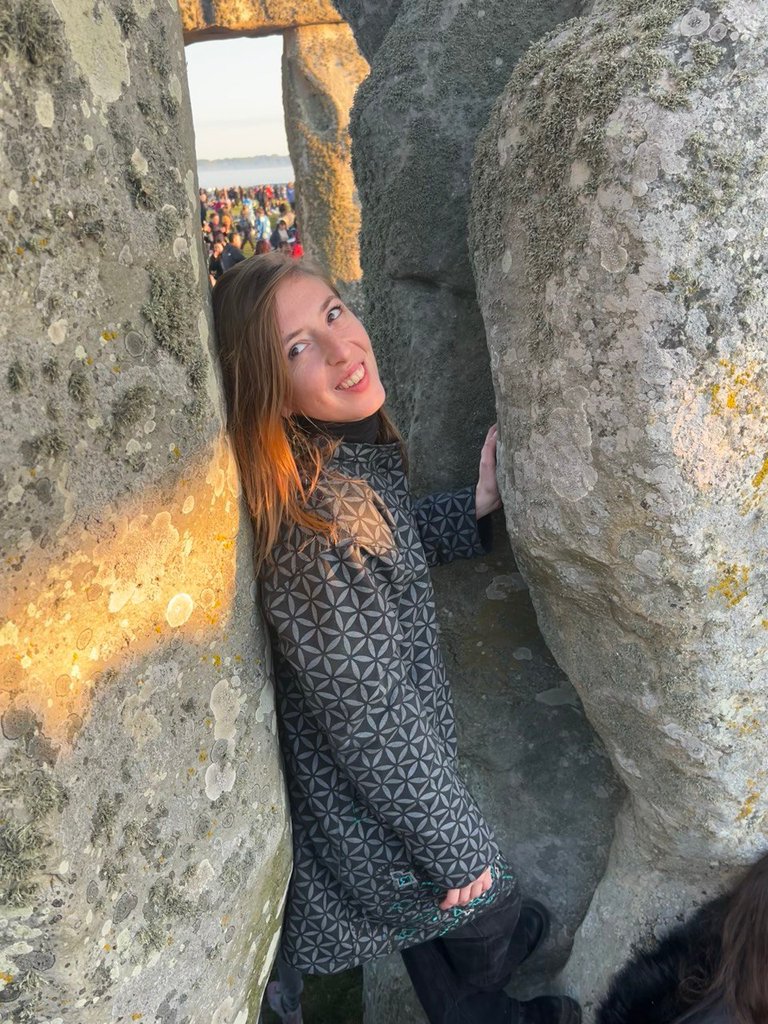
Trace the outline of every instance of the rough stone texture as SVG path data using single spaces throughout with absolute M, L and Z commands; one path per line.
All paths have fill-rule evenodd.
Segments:
M 349 26 L 344 24 L 298 28 L 284 34 L 283 93 L 287 134 L 291 159 L 298 179 L 297 212 L 305 251 L 332 271 L 334 279 L 341 284 L 358 281 L 361 275 L 358 242 L 360 226 L 360 208 L 355 191 L 351 165 L 349 129 L 349 114 L 356 90 L 368 72 L 368 65 L 360 53 Z
M 553 911 L 553 929 L 547 944 L 528 967 L 517 975 L 512 993 L 524 999 L 553 989 L 552 979 L 566 959 L 573 937 L 606 865 L 614 819 L 624 792 L 601 745 L 596 743 L 575 691 L 555 664 L 540 635 L 526 585 L 500 539 L 497 552 L 485 558 L 443 567 L 434 575 L 442 645 L 453 686 L 463 771 L 518 873 L 523 891 L 543 899 Z M 365 971 L 365 1024 L 396 1021 L 421 1022 L 424 1018 L 398 956 L 377 962 Z
M 589 18 L 531 50 L 518 67 L 477 149 L 472 248 L 496 387 L 502 438 L 502 476 L 508 527 L 549 647 L 574 684 L 631 797 L 619 819 L 610 864 L 576 942 L 566 976 L 573 990 L 590 1001 L 635 940 L 702 900 L 735 867 L 765 852 L 768 832 L 764 730 L 768 693 L 768 596 L 764 516 L 768 477 L 766 251 L 768 140 L 765 123 L 767 6 L 739 0 L 727 3 L 605 0 Z
M 395 20 L 373 59 L 371 74 L 358 91 L 352 118 L 353 162 L 364 213 L 360 248 L 368 303 L 367 324 L 379 352 L 396 420 L 409 436 L 414 481 L 430 488 L 474 472 L 474 449 L 494 416 L 487 348 L 466 246 L 470 166 L 476 137 L 519 56 L 536 37 L 582 8 L 579 0 L 555 0 L 511 6 L 502 0 L 471 4 L 445 0 L 404 0 Z M 355 15 L 350 6 L 348 17 L 357 32 Z M 364 17 L 370 5 L 360 4 Z
M 343 17 L 352 25 L 358 45 L 367 60 L 371 61 L 402 6 L 404 0 L 334 0 L 334 5 Z
M 261 36 L 274 34 L 300 26 L 339 23 L 342 19 L 331 0 L 177 0 L 182 19 L 185 43 L 227 37 L 233 35 Z
M 241 510 L 234 463 L 222 438 L 222 407 L 213 366 L 199 228 L 191 124 L 178 13 L 174 3 L 14 0 L 0 12 L 0 132 L 0 396 L 0 500 L 3 523 L 2 607 L 0 635 L 0 900 L 0 1004 L 12 1021 L 99 1024 L 108 1018 L 242 1024 L 258 1002 L 274 952 L 290 860 L 287 819 L 276 744 L 272 695 L 251 583 L 250 530 Z

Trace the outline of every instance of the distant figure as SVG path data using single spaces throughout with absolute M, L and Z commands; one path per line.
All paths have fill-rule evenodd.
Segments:
M 256 243 L 255 250 L 255 255 L 261 255 L 267 253 L 271 251 L 271 247 L 269 241 L 262 239 Z
M 597 1015 L 597 1024 L 765 1024 L 768 1020 L 768 854 L 751 867 L 730 892 L 702 906 L 690 919 L 647 950 L 636 954 L 615 977 Z
M 295 219 L 295 214 L 290 209 L 286 202 L 281 202 L 279 205 L 279 211 L 281 219 L 285 222 L 287 228 L 289 229 L 293 226 Z
M 285 220 L 280 219 L 277 224 L 270 238 L 270 243 L 273 249 L 280 249 L 283 243 L 290 243 L 290 240 Z
M 269 241 L 271 230 L 270 220 L 266 214 L 263 206 L 259 206 L 256 213 L 254 225 L 254 235 L 257 242 L 264 240 Z
M 212 287 L 221 276 L 223 271 L 220 259 L 224 247 L 222 242 L 216 240 L 213 245 L 209 260 L 208 269 L 209 281 Z
M 292 208 L 295 209 L 295 188 L 293 182 L 289 182 L 286 187 L 286 197 Z
M 242 238 L 238 233 L 234 233 L 230 241 L 223 249 L 220 258 L 222 272 L 226 272 L 231 267 L 240 262 L 246 258 L 241 249 L 242 243 Z

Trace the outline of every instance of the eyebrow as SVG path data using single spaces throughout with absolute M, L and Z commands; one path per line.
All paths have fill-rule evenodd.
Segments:
M 339 297 L 332 293 L 324 302 L 319 309 L 319 314 L 322 314 L 329 305 Z M 304 328 L 302 327 L 292 332 L 283 339 L 283 345 L 287 344 L 295 337 L 303 332 Z

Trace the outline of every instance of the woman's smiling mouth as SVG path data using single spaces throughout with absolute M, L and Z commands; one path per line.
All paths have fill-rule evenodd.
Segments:
M 353 373 L 343 380 L 336 386 L 335 390 L 348 390 L 358 385 L 366 379 L 366 371 L 364 366 L 361 362 Z

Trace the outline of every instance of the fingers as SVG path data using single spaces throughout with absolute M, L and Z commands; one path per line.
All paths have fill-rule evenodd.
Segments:
M 448 890 L 443 900 L 439 905 L 440 910 L 446 910 L 456 906 L 465 906 L 491 888 L 493 882 L 489 866 L 475 881 L 462 888 Z

